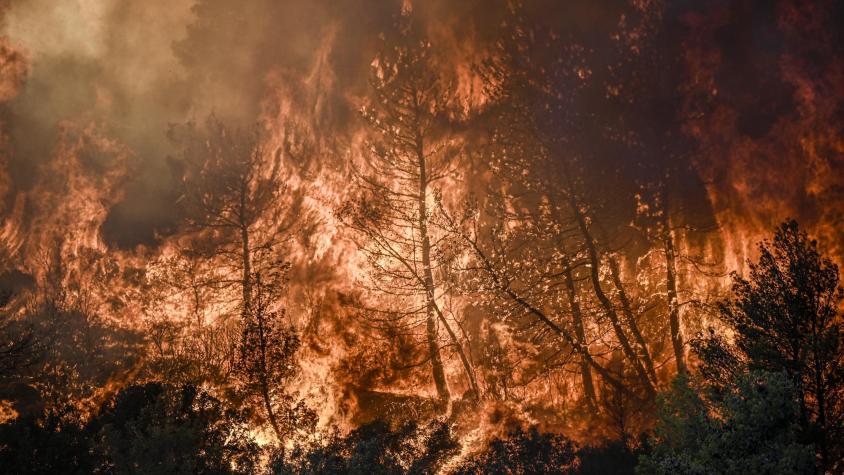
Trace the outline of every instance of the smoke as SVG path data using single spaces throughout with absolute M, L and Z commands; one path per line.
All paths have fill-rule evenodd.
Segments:
M 1 33 L 26 53 L 31 69 L 25 86 L 8 105 L 11 158 L 8 168 L 17 191 L 28 191 L 37 181 L 40 166 L 50 160 L 62 121 L 99 124 L 133 150 L 132 179 L 126 186 L 125 199 L 112 209 L 102 231 L 107 242 L 124 248 L 155 243 L 157 233 L 166 233 L 173 228 L 173 178 L 165 157 L 175 152 L 165 136 L 169 124 L 201 119 L 212 112 L 223 120 L 247 125 L 257 121 L 273 86 L 267 82 L 279 77 L 293 85 L 304 81 L 325 48 L 325 38 L 336 31 L 326 66 L 343 79 L 336 87 L 322 94 L 333 119 L 321 124 L 333 134 L 342 134 L 355 117 L 346 98 L 359 94 L 365 85 L 376 33 L 394 17 L 400 6 L 362 1 L 290 1 L 255 0 L 237 3 L 215 0 L 154 0 L 149 2 L 74 0 L 58 4 L 48 0 L 12 0 L 5 14 Z M 21 85 L 4 65 L 3 98 L 12 98 L 6 91 Z
M 164 133 L 167 122 L 184 120 L 190 112 L 190 89 L 184 78 L 184 70 L 171 50 L 171 44 L 185 34 L 185 26 L 189 19 L 189 1 L 120 2 L 72 1 L 58 3 L 36 0 L 10 2 L 3 23 L 3 34 L 24 51 L 31 66 L 25 86 L 17 97 L 8 103 L 10 150 L 9 170 L 16 192 L 28 192 L 38 181 L 41 168 L 52 159 L 52 153 L 59 140 L 61 124 L 68 120 L 83 127 L 93 123 L 106 129 L 106 133 L 130 147 L 134 156 L 132 165 L 134 179 L 127 187 L 127 200 L 113 232 L 117 236 L 140 232 L 141 236 L 150 237 L 151 233 L 142 227 L 166 221 L 170 204 L 163 200 L 169 181 L 164 159 L 170 151 Z M 127 221 L 127 211 L 134 216 Z
M 476 94 L 481 87 L 469 77 L 476 52 L 491 44 L 506 10 L 504 1 L 422 2 L 351 0 L 290 1 L 256 0 L 235 3 L 223 0 L 153 0 L 148 2 L 73 0 L 57 4 L 48 0 L 10 0 L 1 32 L 24 51 L 31 66 L 25 87 L 8 105 L 11 157 L 8 167 L 16 192 L 26 192 L 38 181 L 39 167 L 50 160 L 61 122 L 95 123 L 132 150 L 131 179 L 126 185 L 125 198 L 111 209 L 102 231 L 107 243 L 123 248 L 155 243 L 157 236 L 171 232 L 176 224 L 173 212 L 174 180 L 165 158 L 176 152 L 166 138 L 167 125 L 202 118 L 212 112 L 223 120 L 249 125 L 280 104 L 272 98 L 280 83 L 288 94 L 285 101 L 302 97 L 302 87 L 310 78 L 313 104 L 298 104 L 325 136 L 348 137 L 358 126 L 357 109 L 368 84 L 369 66 L 381 33 L 389 29 L 403 10 L 410 8 L 455 68 L 464 96 Z M 565 8 L 553 7 L 553 17 L 567 18 L 570 27 L 580 15 L 596 20 L 600 11 L 583 2 Z M 313 75 L 336 78 L 330 83 L 313 80 Z M 536 9 L 551 8 L 553 2 L 538 2 Z M 605 23 L 614 15 L 604 11 L 600 19 Z

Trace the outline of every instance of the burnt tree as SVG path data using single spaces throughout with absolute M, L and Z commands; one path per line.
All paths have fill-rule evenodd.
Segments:
M 438 396 L 441 401 L 449 401 L 450 395 L 443 366 L 440 332 L 444 330 L 449 347 L 455 351 L 464 370 L 473 398 L 479 395 L 472 362 L 456 327 L 460 325 L 459 318 L 445 311 L 441 299 L 449 290 L 437 276 L 442 267 L 442 237 L 435 225 L 433 203 L 441 182 L 452 175 L 459 150 L 456 139 L 447 132 L 453 110 L 451 102 L 453 90 L 437 73 L 429 42 L 414 33 L 409 25 L 401 25 L 395 39 L 387 40 L 373 64 L 371 105 L 362 111 L 373 135 L 361 167 L 356 168 L 355 181 L 359 191 L 359 200 L 347 207 L 343 220 L 356 231 L 359 248 L 365 253 L 371 271 L 367 282 L 378 296 L 392 298 L 392 303 L 372 310 L 381 323 L 389 322 L 411 333 L 424 326 L 424 338 Z

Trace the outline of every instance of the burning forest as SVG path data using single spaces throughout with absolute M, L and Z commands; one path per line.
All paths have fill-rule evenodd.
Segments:
M 783 474 L 844 473 L 844 296 L 837 268 L 844 260 L 844 6 L 835 1 L 493 0 L 148 0 L 0 0 L 0 473 L 104 473 Z

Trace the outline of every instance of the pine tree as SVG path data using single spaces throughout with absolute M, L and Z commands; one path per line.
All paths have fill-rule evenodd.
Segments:
M 719 305 L 720 318 L 734 335 L 735 343 L 731 344 L 713 332 L 694 344 L 702 360 L 702 373 L 711 380 L 722 383 L 732 375 L 749 369 L 786 373 L 794 386 L 799 409 L 798 417 L 806 439 L 815 444 L 821 470 L 835 472 L 841 469 L 844 450 L 844 340 L 840 310 L 843 296 L 837 266 L 819 254 L 817 243 L 800 230 L 796 221 L 788 220 L 779 226 L 772 241 L 759 243 L 760 260 L 749 264 L 749 277 L 733 275 L 732 297 Z
M 398 326 L 403 332 L 414 332 L 424 325 L 425 342 L 438 398 L 447 403 L 450 394 L 443 366 L 441 331 L 460 360 L 472 395 L 478 397 L 478 389 L 473 367 L 459 329 L 460 321 L 444 309 L 442 300 L 448 291 L 438 274 L 443 270 L 441 238 L 435 226 L 433 202 L 441 183 L 453 173 L 459 149 L 448 131 L 453 91 L 436 70 L 430 43 L 413 29 L 411 18 L 402 18 L 394 38 L 387 39 L 373 64 L 372 89 L 373 103 L 362 112 L 373 134 L 363 166 L 357 170 L 355 180 L 360 196 L 357 202 L 348 204 L 342 215 L 347 225 L 356 231 L 358 246 L 367 258 L 370 274 L 366 283 L 379 297 L 399 299 L 398 305 L 389 302 L 370 310 L 377 315 L 372 320 L 381 325 L 390 324 Z

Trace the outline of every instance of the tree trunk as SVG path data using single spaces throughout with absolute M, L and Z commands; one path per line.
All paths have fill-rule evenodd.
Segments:
M 823 474 L 829 467 L 828 432 L 826 412 L 827 412 L 825 381 L 821 370 L 816 367 L 815 372 L 815 397 L 817 405 L 817 409 L 818 445 L 818 450 L 820 457 L 820 467 Z M 815 358 L 814 365 L 820 365 L 817 359 L 818 355 L 817 344 L 815 344 L 813 350 Z
M 668 223 L 666 219 L 663 226 L 666 226 L 663 244 L 666 259 L 667 275 L 666 273 L 667 293 L 671 338 L 675 359 L 678 374 L 685 374 L 687 370 L 685 362 L 683 336 L 682 338 L 677 285 L 676 260 L 675 248 L 671 232 L 667 227 Z
M 421 256 L 424 275 L 424 281 L 426 304 L 426 332 L 434 381 L 436 386 L 438 397 L 442 402 L 447 402 L 450 398 L 437 339 L 437 331 L 435 323 L 435 314 L 436 306 L 430 256 L 430 242 L 427 230 L 427 205 L 426 200 L 428 183 L 427 179 L 426 166 L 422 141 L 417 140 L 417 156 L 419 163 L 419 194 L 417 200 L 419 217 L 418 221 L 421 243 Z
M 480 396 L 480 394 L 473 368 L 460 342 L 458 337 L 446 320 L 445 317 L 437 305 L 434 299 L 432 299 L 436 313 L 456 348 L 459 357 L 470 384 L 470 390 L 472 393 L 472 399 L 477 400 Z
M 276 419 L 272 406 L 271 398 L 269 394 L 269 388 L 265 379 L 261 384 L 262 396 L 265 404 L 265 408 L 267 412 L 268 419 L 280 443 L 282 442 L 282 433 Z
M 571 268 L 567 262 L 564 269 L 564 276 L 567 292 L 569 304 L 571 309 L 575 333 L 578 344 L 584 347 L 588 346 L 586 340 L 582 312 L 579 304 L 576 299 L 576 292 Z M 589 361 L 582 353 L 580 356 L 580 369 L 582 382 L 587 403 L 591 409 L 596 409 L 597 399 Z
M 437 340 L 437 332 L 432 310 L 429 310 L 426 322 L 426 332 L 429 355 L 432 367 L 432 372 L 438 398 L 443 403 L 448 403 L 450 396 L 444 373 L 442 361 Z
M 459 339 L 448 323 L 445 317 L 437 305 L 435 293 L 436 288 L 434 283 L 431 260 L 431 247 L 427 224 L 427 193 L 428 181 L 426 161 L 423 142 L 420 136 L 417 140 L 416 151 L 419 169 L 419 188 L 418 197 L 419 227 L 421 243 L 421 255 L 424 277 L 424 284 L 427 302 L 428 319 L 432 319 L 432 312 L 436 314 L 449 336 L 461 361 L 475 400 L 480 396 L 479 390 L 473 369 Z M 429 329 L 429 348 L 436 348 L 436 355 L 431 354 L 431 359 L 434 371 L 434 377 L 440 399 L 448 400 L 449 396 L 438 347 L 430 345 L 432 336 Z M 442 377 L 442 387 L 437 379 Z M 437 333 L 434 331 L 434 340 Z M 434 325 L 428 324 L 429 328 Z
M 572 198 L 571 206 L 577 220 L 579 228 L 583 237 L 590 262 L 590 274 L 593 290 L 601 305 L 610 321 L 623 352 L 636 371 L 649 396 L 655 396 L 656 392 L 646 370 L 642 364 L 639 357 L 632 347 L 625 333 L 613 304 L 604 292 L 601 286 L 599 271 L 600 265 L 596 244 L 589 230 L 586 220 L 577 203 Z
M 241 279 L 242 293 L 242 316 L 245 318 L 251 313 L 251 260 L 250 249 L 249 230 L 244 224 L 241 228 L 242 253 L 241 257 L 242 275 Z
M 640 349 L 642 359 L 644 360 L 644 365 L 650 376 L 653 383 L 656 384 L 657 379 L 652 358 L 648 349 L 646 341 L 638 326 L 636 319 L 633 313 L 631 304 L 627 295 L 620 277 L 620 273 L 617 261 L 611 256 L 608 261 L 613 282 L 618 292 L 622 308 L 622 313 Z
M 579 343 L 577 339 L 562 327 L 553 322 L 546 314 L 531 304 L 510 288 L 509 284 L 498 275 L 494 267 L 477 242 L 465 235 L 460 235 L 470 245 L 481 262 L 497 290 L 501 292 L 539 320 L 551 330 L 565 340 L 595 371 L 604 381 L 623 393 L 635 399 L 636 395 L 619 380 L 612 375 L 609 371 L 598 363 L 591 355 L 587 346 Z
M 259 339 L 258 343 L 261 354 L 261 369 L 262 373 L 259 378 L 260 384 L 261 395 L 263 399 L 268 419 L 279 441 L 282 442 L 282 433 L 278 425 L 272 406 L 272 402 L 269 390 L 269 384 L 266 363 L 266 344 L 263 319 L 261 315 L 250 316 L 257 320 L 254 322 L 258 325 Z

